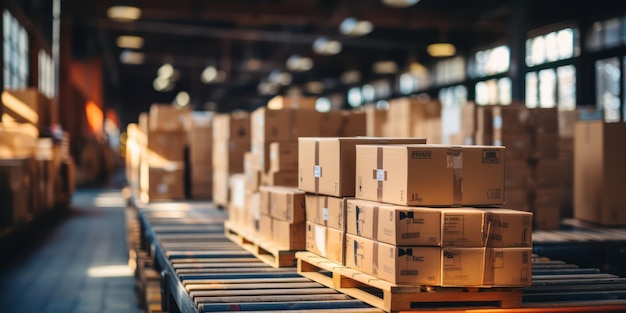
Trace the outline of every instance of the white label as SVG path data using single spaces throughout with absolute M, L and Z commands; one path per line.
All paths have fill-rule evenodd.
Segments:
M 376 177 L 377 181 L 384 181 L 385 179 L 385 171 L 380 169 L 377 169 L 376 172 Z
M 324 221 L 328 221 L 328 208 L 323 208 L 323 219 Z
M 321 166 L 317 165 L 315 165 L 314 168 L 314 177 L 319 178 L 322 176 L 322 170 Z
M 324 257 L 326 256 L 326 252 L 325 243 L 326 235 L 325 228 L 321 226 L 317 225 L 315 225 L 316 229 L 315 230 L 316 234 L 315 239 L 316 245 L 321 255 Z
M 162 184 L 164 183 L 157 185 L 157 192 L 160 193 L 166 193 L 168 192 L 168 188 L 167 184 Z

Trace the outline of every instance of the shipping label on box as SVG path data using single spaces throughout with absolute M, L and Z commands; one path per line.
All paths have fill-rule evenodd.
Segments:
M 315 224 L 322 225 L 339 230 L 344 231 L 346 226 L 345 219 L 346 209 L 346 198 L 340 198 L 322 195 L 319 195 L 307 193 L 305 196 L 306 210 L 306 220 Z
M 298 150 L 298 188 L 304 191 L 338 197 L 354 197 L 356 150 L 356 144 L 423 144 L 427 140 L 418 138 L 316 138 L 304 137 L 299 139 Z
M 274 243 L 282 249 L 291 250 L 306 250 L 306 226 L 305 222 L 295 224 L 285 221 L 272 218 L 272 242 Z
M 441 245 L 441 214 L 439 210 L 434 209 L 411 207 L 402 207 L 376 202 L 352 199 L 347 199 L 346 232 L 356 235 L 378 241 L 396 245 L 412 245 L 437 246 Z
M 357 145 L 356 184 L 356 198 L 410 206 L 450 206 L 473 205 L 501 205 L 504 200 L 504 147 L 425 145 L 389 145 L 385 146 Z
M 339 264 L 344 264 L 344 239 L 345 233 L 339 230 L 309 222 L 306 222 L 306 249 L 330 260 Z
M 269 202 L 270 210 L 270 215 L 275 218 L 283 220 L 292 223 L 300 223 L 305 221 L 305 201 L 304 192 L 300 191 L 296 188 L 282 187 L 270 187 L 270 198 Z

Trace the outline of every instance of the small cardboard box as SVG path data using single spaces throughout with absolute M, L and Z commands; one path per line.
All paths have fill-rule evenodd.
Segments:
M 184 161 L 184 151 L 186 144 L 186 136 L 184 132 L 150 132 L 148 135 L 147 154 L 144 160 L 147 160 L 150 165 L 154 167 L 162 167 L 171 162 L 180 162 Z
M 417 206 L 451 206 L 502 205 L 504 201 L 504 147 L 492 146 L 457 146 L 435 145 L 357 145 L 356 170 L 356 198 L 402 205 Z
M 250 191 L 258 191 L 261 184 L 261 177 L 262 173 L 257 156 L 248 151 L 244 153 L 244 173 L 246 177 L 246 189 Z
M 142 165 L 147 167 L 148 169 L 142 173 L 146 173 L 149 176 L 147 180 L 148 184 L 144 190 L 146 191 L 150 201 L 159 200 L 181 200 L 185 198 L 184 185 L 184 171 L 183 167 L 163 168 L 149 167 L 145 164 Z
M 270 171 L 296 171 L 298 167 L 298 142 L 272 142 L 269 146 L 269 153 Z
M 340 198 L 322 195 L 319 195 L 307 193 L 305 196 L 306 210 L 306 221 L 343 231 L 345 231 L 346 226 L 345 219 L 347 198 Z
M 626 212 L 624 208 L 626 201 L 626 193 L 623 188 L 626 184 L 626 123 L 604 123 L 600 121 L 581 121 L 576 123 L 574 150 L 574 217 L 580 219 L 605 225 L 626 225 Z
M 279 248 L 289 250 L 306 250 L 306 227 L 305 222 L 294 224 L 278 219 L 272 219 L 272 240 Z
M 296 188 L 292 187 L 268 187 L 265 190 L 269 189 L 269 198 L 270 215 L 274 218 L 283 220 L 292 223 L 300 223 L 305 221 L 305 196 L 304 192 L 300 191 Z
M 298 172 L 289 170 L 290 171 L 281 171 L 277 172 L 271 171 L 267 173 L 262 174 L 262 184 L 264 185 L 271 186 L 298 187 Z
M 187 109 L 180 109 L 168 104 L 151 104 L 149 112 L 149 123 L 148 127 L 151 132 L 184 132 L 184 124 L 188 117 L 191 111 Z
M 351 234 L 394 245 L 411 246 L 409 245 L 437 246 L 441 245 L 442 220 L 440 211 L 436 209 L 394 206 L 394 205 L 362 200 L 352 199 L 347 199 L 346 222 L 346 231 Z
M 533 215 L 531 212 L 526 212 L 515 210 L 495 208 L 489 209 L 479 209 L 485 213 L 486 246 L 500 248 L 523 247 L 532 247 L 532 237 Z
M 354 137 L 348 138 L 310 138 L 299 138 L 298 150 L 298 188 L 304 191 L 338 197 L 353 197 L 355 193 L 354 187 L 355 183 L 356 144 L 423 144 L 427 141 L 420 138 L 371 138 L 367 137 L 359 138 Z
M 261 142 L 267 143 L 272 142 L 296 140 L 297 137 L 315 136 L 319 136 L 321 127 L 322 114 L 313 109 L 288 109 L 272 110 L 265 107 L 260 107 L 251 114 L 252 142 L 256 143 Z
M 341 133 L 342 125 L 344 121 L 344 115 L 343 111 L 334 110 L 334 111 L 325 112 L 322 116 L 320 135 L 322 137 L 339 137 Z
M 213 128 L 213 140 L 227 141 L 246 142 L 249 144 L 251 139 L 250 134 L 250 115 L 246 112 L 239 112 L 231 114 L 218 114 L 214 117 Z
M 366 114 L 366 136 L 375 137 L 382 137 L 386 136 L 384 130 L 384 126 L 387 120 L 388 112 L 387 110 L 383 110 L 377 109 L 375 105 L 367 105 L 363 107 Z
M 340 137 L 345 137 L 364 136 L 367 134 L 367 130 L 366 113 L 362 111 L 343 111 L 343 119 L 341 127 Z
M 483 284 L 487 286 L 506 287 L 517 287 L 530 286 L 532 277 L 532 248 L 528 247 L 526 248 L 491 248 L 486 250 L 485 272 Z
M 309 222 L 306 222 L 306 250 L 317 254 L 328 259 L 329 260 L 344 265 L 344 249 L 345 233 L 339 230 Z

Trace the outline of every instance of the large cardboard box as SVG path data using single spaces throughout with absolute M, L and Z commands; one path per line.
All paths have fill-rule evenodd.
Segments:
M 626 123 L 604 123 L 600 121 L 581 121 L 576 124 L 574 159 L 574 217 L 580 219 L 605 225 L 626 225 L 626 193 L 623 188 L 626 184 Z
M 480 287 L 484 286 L 519 287 L 531 285 L 531 268 L 532 248 L 455 248 L 395 246 L 352 235 L 346 233 L 345 262 L 348 267 L 396 284 L 459 287 Z
M 213 166 L 214 170 L 221 170 L 232 174 L 235 173 L 240 173 L 244 172 L 244 154 L 250 150 L 250 143 L 245 141 L 235 141 L 213 140 Z
M 158 167 L 168 166 L 172 162 L 182 162 L 185 160 L 184 155 L 184 151 L 186 144 L 186 136 L 184 132 L 150 132 L 148 135 L 147 154 L 145 159 L 151 166 Z
M 338 137 L 345 137 L 366 136 L 367 130 L 366 113 L 362 111 L 355 111 L 352 110 L 348 111 L 343 111 L 343 119 L 341 127 L 341 131 Z
M 366 136 L 373 137 L 381 137 L 388 136 L 384 131 L 384 127 L 387 122 L 388 110 L 384 110 L 378 109 L 373 105 L 367 105 L 363 107 L 366 114 Z
M 347 198 L 341 198 L 307 193 L 305 196 L 306 212 L 306 221 L 343 231 L 345 231 L 346 223 L 345 225 L 346 204 Z
M 180 200 L 185 199 L 184 182 L 184 169 L 181 167 L 164 168 L 152 167 L 145 163 L 141 165 L 146 168 L 143 173 L 148 175 L 147 179 L 143 180 L 147 182 L 147 185 L 142 186 L 142 191 L 146 193 L 150 201 L 161 200 Z
M 264 190 L 269 191 L 269 208 L 270 214 L 273 218 L 283 220 L 294 224 L 297 223 L 301 223 L 305 221 L 305 194 L 294 187 L 264 187 Z
M 306 250 L 306 226 L 305 222 L 294 224 L 278 219 L 272 218 L 272 240 L 279 248 L 287 250 Z
M 354 196 L 356 156 L 356 144 L 421 144 L 426 143 L 426 139 L 418 138 L 374 138 L 370 137 L 356 138 L 336 138 L 299 138 L 298 149 L 298 188 L 304 191 L 339 197 L 350 197 Z
M 317 254 L 339 264 L 345 264 L 344 259 L 344 249 L 345 233 L 339 230 L 310 222 L 306 222 L 306 250 Z
M 148 127 L 151 132 L 184 132 L 185 130 L 184 126 L 190 113 L 190 109 L 180 109 L 168 104 L 151 104 L 149 112 L 149 123 Z
M 323 113 L 321 117 L 321 122 L 320 137 L 337 137 L 341 135 L 341 132 L 344 121 L 344 112 L 335 110 L 336 111 L 331 111 Z
M 237 112 L 230 114 L 218 114 L 214 117 L 213 128 L 213 136 L 214 140 L 225 141 L 247 142 L 249 145 L 250 139 L 250 129 L 251 125 L 249 113 L 245 112 Z
M 500 205 L 504 204 L 504 147 L 494 146 L 451 146 L 450 145 L 356 145 L 356 198 L 410 206 L 451 206 Z
M 298 166 L 298 142 L 272 142 L 269 146 L 269 152 L 270 170 L 275 172 L 282 171 L 297 170 Z
M 213 114 L 202 114 L 193 112 L 190 116 L 186 125 L 187 129 L 187 138 L 189 153 L 189 159 L 191 164 L 205 164 L 210 167 L 212 166 L 213 144 L 213 135 L 212 131 L 213 127 Z
M 405 97 L 391 100 L 388 112 L 387 124 L 390 132 L 386 135 L 400 137 L 407 137 L 418 136 L 420 135 L 415 133 L 415 124 L 418 124 L 424 120 L 441 116 L 441 103 L 435 100 L 431 101 L 421 101 L 417 99 Z
M 346 232 L 351 234 L 394 245 L 403 246 L 419 245 L 424 246 L 440 246 L 442 242 L 442 216 L 440 210 L 426 208 L 394 206 L 394 205 L 355 199 L 348 199 L 347 203 L 346 216 Z M 476 211 L 476 219 L 478 223 L 474 224 L 474 229 L 479 231 L 477 235 L 468 233 L 460 234 L 466 237 L 472 237 L 477 240 L 476 245 L 480 246 L 482 242 L 482 229 L 481 225 L 483 213 Z M 472 225 L 468 223 L 467 230 L 469 231 Z
M 291 109 L 271 110 L 265 107 L 262 107 L 255 110 L 251 115 L 252 138 L 250 139 L 255 143 L 264 143 L 295 140 L 299 137 L 314 136 L 319 136 L 321 127 L 322 114 L 313 109 Z

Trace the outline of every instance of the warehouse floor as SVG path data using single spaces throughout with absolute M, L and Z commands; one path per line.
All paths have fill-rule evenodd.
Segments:
M 21 237 L 19 245 L 28 248 L 6 250 L 2 251 L 0 274 L 0 311 L 5 313 L 12 312 L 42 312 L 76 313 L 105 312 L 128 313 L 139 312 L 135 298 L 133 273 L 128 264 L 128 251 L 126 241 L 124 201 L 117 186 L 109 184 L 106 188 L 77 190 L 74 196 L 69 216 L 47 223 L 43 230 L 25 238 Z

